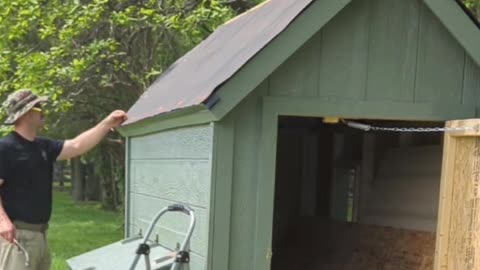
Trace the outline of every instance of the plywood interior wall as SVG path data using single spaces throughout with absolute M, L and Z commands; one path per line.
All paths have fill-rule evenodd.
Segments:
M 480 192 L 480 135 L 478 130 L 461 134 L 452 133 L 445 138 L 444 155 L 440 200 L 439 224 L 437 234 L 437 241 L 435 269 L 462 269 L 467 270 L 480 269 L 480 239 L 479 235 L 480 223 L 480 208 L 479 204 Z M 446 124 L 450 126 L 473 127 L 477 128 L 480 120 L 467 120 L 465 121 L 453 121 Z

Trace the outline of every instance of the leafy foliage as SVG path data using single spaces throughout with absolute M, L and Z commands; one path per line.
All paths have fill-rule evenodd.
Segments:
M 471 10 L 474 15 L 476 15 L 477 18 L 480 19 L 480 0 L 463 0 L 463 1 L 467 7 Z
M 0 98 L 5 99 L 6 95 L 19 88 L 32 88 L 36 93 L 50 97 L 49 115 L 46 128 L 47 135 L 66 138 L 72 137 L 100 121 L 113 109 L 128 109 L 157 76 L 163 72 L 171 63 L 205 38 L 218 26 L 235 15 L 235 11 L 226 3 L 215 0 L 55 0 L 48 1 L 36 0 L 0 0 L 0 94 Z M 105 204 L 114 209 L 119 199 L 115 190 L 123 177 L 123 144 L 118 134 L 111 134 L 108 141 L 84 158 L 84 162 L 95 162 L 107 199 Z M 4 126 L 0 131 L 7 132 Z

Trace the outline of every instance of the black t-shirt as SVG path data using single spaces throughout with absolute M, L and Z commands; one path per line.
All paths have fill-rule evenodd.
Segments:
M 50 219 L 52 207 L 52 191 L 53 165 L 60 153 L 63 147 L 63 141 L 37 137 L 33 142 L 24 138 L 16 132 L 13 132 L 5 137 L 0 139 L 0 179 L 4 180 L 3 184 L 0 188 L 0 194 L 4 208 L 8 216 L 12 221 L 16 220 L 36 224 L 47 223 Z

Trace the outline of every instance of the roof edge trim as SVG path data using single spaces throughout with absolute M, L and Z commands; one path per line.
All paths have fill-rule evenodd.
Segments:
M 131 137 L 147 135 L 153 133 L 186 126 L 197 125 L 218 121 L 212 113 L 203 105 L 199 105 L 177 110 L 169 113 L 167 113 L 158 115 L 125 125 L 116 130 L 124 137 Z

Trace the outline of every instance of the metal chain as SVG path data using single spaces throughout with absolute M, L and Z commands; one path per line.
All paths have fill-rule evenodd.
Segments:
M 375 131 L 398 132 L 415 132 L 419 133 L 434 132 L 445 132 L 472 131 L 476 130 L 472 127 L 444 127 L 422 128 L 418 128 L 396 127 L 384 127 L 374 126 L 366 124 L 350 121 L 346 121 L 342 121 L 349 127 L 365 131 Z

